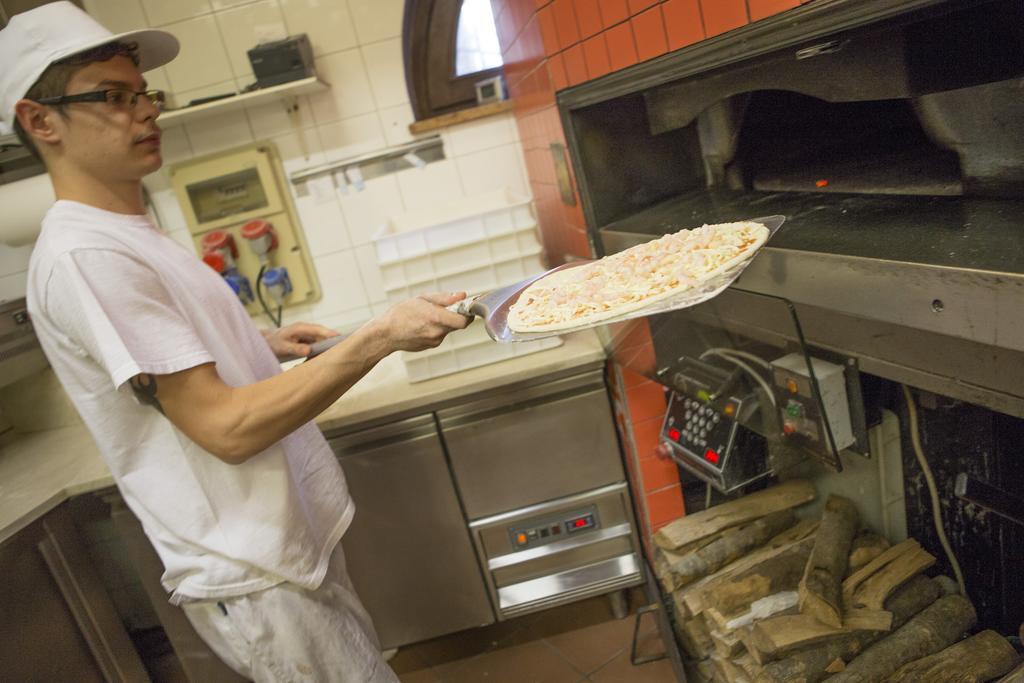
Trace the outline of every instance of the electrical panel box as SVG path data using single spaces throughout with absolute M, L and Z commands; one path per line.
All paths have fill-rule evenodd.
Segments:
M 819 391 L 825 416 L 818 408 L 805 356 L 799 353 L 793 353 L 772 361 L 772 373 L 782 421 L 783 435 L 794 439 L 807 441 L 809 447 L 828 448 L 828 440 L 824 428 L 826 419 L 837 450 L 842 450 L 854 444 L 856 440 L 853 431 L 844 368 L 839 365 L 813 357 L 809 359 Z
M 199 256 L 223 275 L 227 283 L 233 287 L 252 316 L 263 312 L 263 307 L 253 293 L 267 292 L 265 298 L 277 308 L 319 300 L 320 290 L 311 259 L 289 191 L 280 160 L 272 143 L 261 142 L 249 146 L 190 160 L 170 167 L 170 177 Z M 262 272 L 264 276 L 261 283 L 257 279 Z

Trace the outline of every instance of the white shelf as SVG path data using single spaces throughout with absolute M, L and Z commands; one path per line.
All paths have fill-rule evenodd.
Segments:
M 170 128 L 203 118 L 228 112 L 277 100 L 281 100 L 326 89 L 330 86 L 315 76 L 245 93 L 191 107 L 166 111 L 160 115 L 158 122 L 164 128 Z

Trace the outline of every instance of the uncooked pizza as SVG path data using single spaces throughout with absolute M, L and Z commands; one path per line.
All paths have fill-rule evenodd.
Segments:
M 754 221 L 712 225 L 676 232 L 581 266 L 560 270 L 531 284 L 510 308 L 507 321 L 511 330 L 522 333 L 556 331 L 594 323 L 630 312 L 697 287 L 748 259 L 765 243 L 769 234 L 768 227 Z

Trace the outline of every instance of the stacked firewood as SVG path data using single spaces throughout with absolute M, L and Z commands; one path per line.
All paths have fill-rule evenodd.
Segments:
M 720 683 L 817 683 L 862 683 L 927 681 L 970 682 L 1001 680 L 1024 683 L 1019 656 L 1011 644 L 993 630 L 963 637 L 978 621 L 973 607 L 948 577 L 930 578 L 923 574 L 936 560 L 912 538 L 893 546 L 883 537 L 861 530 L 856 506 L 841 496 L 829 496 L 819 520 L 799 520 L 793 509 L 815 499 L 814 486 L 805 480 L 793 480 L 676 520 L 655 533 L 655 570 L 665 591 L 670 593 L 677 639 L 688 657 L 692 679 Z

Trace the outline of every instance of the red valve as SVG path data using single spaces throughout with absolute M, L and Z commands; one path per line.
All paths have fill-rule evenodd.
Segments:
M 238 249 L 232 234 L 218 229 L 204 235 L 201 241 L 201 245 L 203 253 L 214 251 L 222 252 L 227 249 L 231 257 L 238 258 Z
M 272 224 L 267 221 L 261 220 L 254 220 L 245 224 L 241 229 L 241 236 L 247 240 L 252 251 L 263 261 L 267 261 L 269 252 L 275 250 L 278 246 L 278 240 Z
M 241 229 L 241 234 L 243 238 L 251 240 L 257 239 L 269 234 L 275 237 L 274 245 L 276 246 L 276 235 L 273 226 L 270 222 L 262 220 L 254 220 L 245 224 Z
M 215 251 L 211 251 L 204 253 L 202 260 L 209 266 L 219 274 L 223 274 L 226 268 L 225 261 L 221 254 Z

